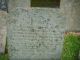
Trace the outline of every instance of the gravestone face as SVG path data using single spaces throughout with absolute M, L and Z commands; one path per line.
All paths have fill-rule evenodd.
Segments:
M 5 51 L 6 39 L 6 21 L 5 16 L 8 14 L 6 12 L 0 11 L 0 53 L 4 53 Z
M 61 15 L 60 14 L 59 9 L 43 8 L 33 8 L 27 9 L 17 8 L 15 9 L 11 12 L 9 13 L 8 28 L 8 41 L 9 51 L 10 59 L 16 60 L 15 59 L 23 60 L 27 59 L 30 60 L 28 59 L 33 60 L 40 60 L 38 59 L 45 60 L 43 59 L 48 60 L 55 59 L 53 60 L 60 59 L 61 52 L 63 43 L 63 34 L 66 28 L 66 21 L 65 17 L 64 17 Z

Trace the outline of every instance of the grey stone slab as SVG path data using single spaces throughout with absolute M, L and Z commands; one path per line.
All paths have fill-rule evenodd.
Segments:
M 7 35 L 8 39 L 9 52 L 10 58 L 11 60 L 20 59 L 28 59 L 32 60 L 35 59 L 33 60 L 38 59 L 36 60 L 40 59 L 38 60 L 43 59 L 60 59 L 61 52 L 62 50 L 63 40 L 63 36 L 66 29 L 66 18 L 60 14 L 59 9 L 45 8 L 35 8 L 25 9 L 21 8 L 17 8 L 15 9 L 11 12 L 9 13 L 8 28 L 8 37 Z

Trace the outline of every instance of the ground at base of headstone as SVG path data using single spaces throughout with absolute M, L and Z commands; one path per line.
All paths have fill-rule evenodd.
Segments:
M 64 43 L 62 53 L 61 60 L 79 60 L 79 56 L 80 44 L 80 32 L 69 32 L 65 33 L 64 39 Z
M 0 60 L 8 60 L 8 54 L 0 54 Z

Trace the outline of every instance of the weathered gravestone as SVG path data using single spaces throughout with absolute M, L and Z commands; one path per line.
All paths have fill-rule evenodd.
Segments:
M 5 51 L 6 39 L 6 18 L 5 18 L 7 14 L 6 12 L 0 11 L 0 53 L 4 53 Z
M 66 20 L 64 16 L 60 15 L 59 9 L 45 8 L 35 8 L 25 9 L 21 8 L 17 8 L 13 10 L 13 11 L 9 13 L 8 28 L 8 37 L 7 35 L 8 39 L 8 43 L 9 51 L 10 59 L 15 60 L 26 60 L 24 59 L 29 60 L 29 59 L 32 60 L 45 60 L 43 59 L 47 60 L 54 59 L 52 60 L 60 59 L 61 52 L 63 43 L 63 34 L 66 28 Z

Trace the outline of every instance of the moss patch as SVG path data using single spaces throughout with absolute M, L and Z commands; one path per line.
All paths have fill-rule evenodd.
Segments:
M 80 36 L 75 35 L 77 34 L 70 33 L 68 34 L 64 37 L 64 44 L 62 53 L 61 60 L 78 60 L 79 53 L 80 45 Z

